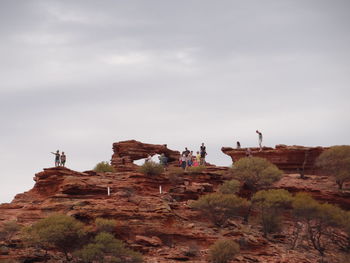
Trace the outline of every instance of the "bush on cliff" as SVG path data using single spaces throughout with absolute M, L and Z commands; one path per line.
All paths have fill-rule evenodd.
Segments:
M 284 209 L 290 207 L 293 199 L 292 195 L 288 191 L 281 189 L 274 189 L 270 190 L 263 190 L 255 193 L 251 200 L 254 206 L 258 208 L 259 212 L 259 219 L 263 229 L 264 237 L 269 233 L 277 232 L 281 230 L 282 217 L 282 213 Z
M 149 162 L 146 162 L 142 165 L 139 167 L 138 171 L 146 175 L 153 176 L 161 174 L 164 170 L 164 166 L 160 164 L 156 163 L 152 161 L 147 161 Z
M 316 162 L 317 166 L 327 173 L 331 175 L 335 176 L 336 183 L 338 184 L 339 189 L 342 189 L 344 183 L 350 180 L 350 146 L 335 146 L 325 151 L 318 157 Z
M 223 239 L 225 240 L 219 240 L 214 243 L 209 249 L 210 257 L 211 262 L 216 263 L 226 263 L 232 260 L 236 254 L 237 255 L 239 253 L 240 249 L 239 245 L 235 242 L 231 240 Z
M 0 230 L 0 240 L 3 240 L 9 242 L 12 238 L 20 229 L 21 228 L 16 221 L 6 221 L 8 222 L 4 222 L 4 223 Z
M 203 166 L 191 166 L 189 167 L 188 167 L 186 171 L 188 174 L 192 174 L 201 173 L 205 170 L 205 167 Z
M 243 198 L 238 197 L 234 195 L 230 194 L 213 193 L 202 196 L 197 200 L 193 202 L 190 206 L 193 208 L 198 210 L 202 212 L 204 216 L 208 217 L 215 225 L 219 226 L 223 226 L 227 221 L 229 219 L 236 217 L 243 217 L 245 216 L 250 205 L 249 201 Z
M 82 223 L 72 217 L 61 214 L 55 214 L 40 220 L 25 230 L 25 237 L 28 243 L 31 245 L 37 246 L 46 250 L 54 248 L 64 253 L 67 260 L 69 260 L 68 253 L 72 252 L 82 244 L 82 241 L 86 234 L 86 232 Z
M 115 171 L 114 167 L 107 162 L 104 161 L 97 163 L 93 170 L 96 172 L 115 172 Z
M 112 219 L 96 218 L 95 222 L 96 228 L 98 232 L 106 232 L 111 233 L 115 232 L 116 227 L 117 223 L 116 221 Z
M 293 212 L 296 220 L 302 224 L 306 225 L 306 229 L 307 235 L 312 245 L 319 253 L 323 257 L 325 253 L 327 247 L 332 240 L 336 240 L 335 235 L 334 228 L 343 227 L 344 211 L 338 207 L 327 203 L 321 204 L 308 195 L 304 193 L 298 193 L 294 198 L 292 205 L 293 205 Z
M 235 193 L 239 192 L 241 185 L 239 181 L 234 179 L 233 180 L 227 181 L 223 183 L 224 184 L 220 186 L 219 191 L 223 194 L 237 194 Z
M 116 239 L 112 234 L 105 232 L 100 232 L 94 239 L 91 243 L 86 245 L 80 250 L 74 254 L 81 259 L 83 263 L 100 262 L 104 262 L 105 258 L 109 256 L 109 262 L 114 262 L 137 263 L 142 262 L 142 255 L 139 253 L 129 249 L 125 247 L 124 243 L 120 240 Z
M 244 183 L 248 187 L 253 190 L 257 190 L 263 187 L 269 186 L 280 179 L 282 175 L 282 171 L 280 170 L 274 165 L 265 159 L 258 157 L 246 157 L 248 158 L 243 158 L 237 161 L 234 166 L 231 170 L 234 178 Z

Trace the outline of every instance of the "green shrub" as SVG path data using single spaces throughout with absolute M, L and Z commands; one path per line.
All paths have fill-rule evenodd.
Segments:
M 205 167 L 203 166 L 189 166 L 191 167 L 187 167 L 186 171 L 188 174 L 192 174 L 201 173 L 204 171 Z
M 93 170 L 96 172 L 115 172 L 115 171 L 114 167 L 107 162 L 102 161 L 97 164 L 96 165 Z
M 342 189 L 344 183 L 350 180 L 350 146 L 335 146 L 325 151 L 317 158 L 316 165 L 321 168 L 325 172 L 331 175 L 335 176 L 336 183 L 338 184 L 339 189 Z
M 256 193 L 254 195 L 252 198 L 253 205 L 259 209 L 260 222 L 263 228 L 264 237 L 269 233 L 278 232 L 281 230 L 282 220 L 282 216 L 281 216 L 283 209 L 290 207 L 293 200 L 292 195 L 288 191 L 281 189 L 277 190 L 274 189 L 270 190 L 263 190 Z
M 238 197 L 234 195 L 230 194 L 213 193 L 202 196 L 197 200 L 193 202 L 190 206 L 193 208 L 198 210 L 202 212 L 204 216 L 208 217 L 215 225 L 220 226 L 224 225 L 227 221 L 229 219 L 236 217 L 245 215 L 250 205 L 250 202 L 243 198 Z
M 238 254 L 240 249 L 238 244 L 231 240 L 218 240 L 209 248 L 210 258 L 211 262 L 216 263 L 226 263 L 233 259 L 235 255 L 237 255 Z
M 94 238 L 93 242 L 85 246 L 79 251 L 74 254 L 79 257 L 83 262 L 90 263 L 95 261 L 100 262 L 104 262 L 105 257 L 109 256 L 109 259 L 113 262 L 138 263 L 143 261 L 140 253 L 131 250 L 125 247 L 124 243 L 120 240 L 116 239 L 112 234 L 105 232 L 101 232 Z
M 21 228 L 16 221 L 6 221 L 8 222 L 4 222 L 4 223 L 0 230 L 0 239 L 7 241 L 11 240 L 12 238 L 20 229 Z
M 44 249 L 55 248 L 65 254 L 67 260 L 69 260 L 68 253 L 73 251 L 80 246 L 82 241 L 86 234 L 83 224 L 72 217 L 61 214 L 55 214 L 40 220 L 34 224 L 30 227 L 26 229 L 26 236 L 27 240 L 30 244 L 37 245 Z
M 112 219 L 96 218 L 95 223 L 96 227 L 98 232 L 104 232 L 113 233 L 115 231 L 116 225 L 116 221 Z
M 280 170 L 274 165 L 265 159 L 257 157 L 248 157 L 246 158 L 239 159 L 231 169 L 234 178 L 242 182 L 247 186 L 253 190 L 257 190 L 263 187 L 268 186 L 280 179 L 282 175 L 282 171 Z
M 224 182 L 224 184 L 220 186 L 219 191 L 223 194 L 234 194 L 238 192 L 239 192 L 241 186 L 240 182 L 234 179 L 229 181 Z
M 160 164 L 156 163 L 152 161 L 147 161 L 149 162 L 146 162 L 142 165 L 140 166 L 138 170 L 142 173 L 146 175 L 152 176 L 159 175 L 164 172 L 164 166 Z
M 323 204 L 319 203 L 311 197 L 304 193 L 300 193 L 295 196 L 293 203 L 293 210 L 296 220 L 302 222 L 306 225 L 307 229 L 308 236 L 313 246 L 319 253 L 323 258 L 326 248 L 331 240 L 335 240 L 334 235 L 334 227 L 341 227 L 343 222 L 344 211 L 338 207 L 327 203 Z

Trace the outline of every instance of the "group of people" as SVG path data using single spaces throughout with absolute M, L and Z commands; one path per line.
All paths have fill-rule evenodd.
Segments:
M 66 156 L 64 152 L 63 151 L 60 155 L 59 150 L 57 150 L 56 153 L 52 152 L 51 153 L 55 155 L 55 165 L 56 167 L 61 166 L 63 166 L 64 168 L 66 161 Z
M 200 147 L 200 151 L 197 151 L 196 155 L 194 157 L 193 151 L 188 150 L 187 146 L 184 151 L 182 153 L 179 159 L 180 166 L 185 170 L 189 167 L 193 166 L 196 167 L 200 165 L 205 165 L 205 158 L 207 154 L 206 149 L 206 147 L 203 142 L 202 145 Z
M 262 151 L 262 144 L 263 136 L 261 132 L 257 130 L 256 131 L 257 135 L 258 133 L 258 141 L 260 150 L 258 151 Z M 251 156 L 251 152 L 250 148 L 247 148 L 246 153 L 247 156 Z M 237 149 L 241 149 L 241 145 L 239 141 L 236 142 L 236 147 Z

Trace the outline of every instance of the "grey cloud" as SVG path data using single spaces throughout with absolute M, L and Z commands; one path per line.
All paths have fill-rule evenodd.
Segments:
M 43 167 L 53 165 L 50 152 L 58 148 L 69 153 L 69 167 L 80 170 L 90 169 L 96 162 L 110 159 L 111 144 L 115 141 L 133 138 L 152 143 L 168 143 L 169 147 L 180 150 L 187 146 L 194 150 L 204 141 L 208 146 L 210 162 L 229 166 L 230 160 L 220 152 L 221 146 L 232 145 L 239 139 L 244 146 L 256 145 L 256 128 L 263 131 L 266 145 L 272 145 L 280 143 L 314 145 L 347 144 L 350 125 L 348 104 L 350 72 L 349 2 L 340 0 L 331 2 L 323 0 L 305 1 L 222 1 L 218 2 L 198 0 L 188 1 L 101 1 L 5 0 L 0 2 L 0 68 L 1 78 L 0 89 L 1 153 L 3 164 L 2 189 L 11 189 L 0 197 L 0 202 L 9 201 L 14 194 L 30 188 L 32 175 Z

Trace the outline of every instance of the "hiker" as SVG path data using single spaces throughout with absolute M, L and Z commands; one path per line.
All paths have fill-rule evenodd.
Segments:
M 252 157 L 252 153 L 250 148 L 247 148 L 246 151 L 246 157 Z
M 55 155 L 55 165 L 57 168 L 60 164 L 60 154 L 58 149 L 56 152 L 57 153 L 51 152 L 51 153 Z
M 168 159 L 163 152 L 158 158 L 159 158 L 160 164 L 162 164 L 164 167 L 168 165 L 167 164 Z
M 200 163 L 200 157 L 201 159 L 200 155 L 201 156 L 199 151 L 197 151 L 196 157 L 196 161 L 199 165 Z
M 199 166 L 199 162 L 196 157 L 193 157 L 193 167 L 198 167 Z
M 203 142 L 200 148 L 200 165 L 205 165 L 205 158 L 207 154 L 206 151 L 206 146 L 205 148 L 204 144 Z
M 190 153 L 190 152 L 187 147 L 185 147 L 185 151 L 182 152 L 182 154 L 185 154 L 186 158 Z
M 66 160 L 66 156 L 64 152 L 63 151 L 60 157 L 60 160 L 61 166 L 65 167 Z
M 167 171 L 168 159 L 163 152 L 158 158 L 159 158 L 160 163 L 164 168 L 165 171 Z
M 145 163 L 147 163 L 152 161 L 152 156 L 151 155 L 147 155 L 149 156 L 145 159 Z
M 257 135 L 258 134 L 259 139 L 259 143 L 260 151 L 262 151 L 262 142 L 263 138 L 262 133 L 257 130 L 256 131 Z
M 187 158 L 185 154 L 182 154 L 181 158 L 180 156 L 181 166 L 186 172 L 187 164 Z
M 236 145 L 238 146 L 235 148 L 240 149 L 241 149 L 241 145 L 239 141 L 237 141 Z
M 187 157 L 187 164 L 190 168 L 192 166 L 193 162 L 192 157 L 193 159 L 193 151 L 190 151 L 190 152 Z

